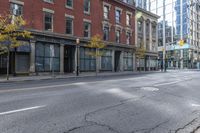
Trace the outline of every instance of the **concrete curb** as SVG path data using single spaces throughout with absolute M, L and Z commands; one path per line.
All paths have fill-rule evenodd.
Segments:
M 57 75 L 59 76 L 54 78 L 50 76 L 45 78 L 41 78 L 27 79 L 18 80 L 13 79 L 6 81 L 8 80 L 0 80 L 0 83 L 9 83 L 22 82 L 37 81 L 48 80 L 52 80 L 67 79 L 80 79 L 90 77 L 101 78 L 103 77 L 116 76 L 137 75 L 143 75 L 157 73 L 163 73 L 159 71 L 154 71 L 150 72 L 138 72 L 124 73 L 120 73 L 106 74 L 105 72 L 105 75 L 101 74 L 97 75 L 98 76 L 94 75 L 81 75 L 77 77 L 78 76 L 74 76 L 58 77 L 61 75 Z M 16 77 L 19 78 L 21 77 Z M 35 77 L 37 77 L 36 75 Z M 40 77 L 39 75 L 38 77 Z

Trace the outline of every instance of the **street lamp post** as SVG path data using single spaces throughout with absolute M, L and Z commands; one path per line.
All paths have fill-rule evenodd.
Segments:
M 80 39 L 78 37 L 76 40 L 76 76 L 79 76 L 79 49 Z

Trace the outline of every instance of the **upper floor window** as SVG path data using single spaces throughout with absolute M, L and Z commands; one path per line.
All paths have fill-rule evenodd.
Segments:
M 84 12 L 86 13 L 90 13 L 90 0 L 84 0 Z
M 109 39 L 109 26 L 104 26 L 103 33 L 103 39 L 106 41 L 110 40 Z
M 91 24 L 88 22 L 84 22 L 84 37 L 85 37 L 89 38 L 91 35 Z
M 53 14 L 51 13 L 45 12 L 44 15 L 44 30 L 47 31 L 53 31 Z
M 109 6 L 105 5 L 104 6 L 104 19 L 109 19 Z
M 10 9 L 11 7 L 11 14 L 17 16 L 19 16 L 23 14 L 23 6 L 15 3 L 11 3 L 10 7 L 11 5 Z
M 66 34 L 68 34 L 72 35 L 73 33 L 73 18 L 67 17 L 66 20 Z
M 44 0 L 45 2 L 52 3 L 55 1 L 53 0 Z
M 138 30 L 140 32 L 144 31 L 142 29 L 142 22 L 140 21 L 137 22 Z
M 131 15 L 127 13 L 126 16 L 126 25 L 129 26 L 131 25 Z
M 115 10 L 115 17 L 116 23 L 120 23 L 121 16 L 119 15 L 121 15 L 121 11 L 119 10 Z
M 150 27 L 149 22 L 146 22 L 146 35 L 149 35 L 149 29 Z
M 73 5 L 73 0 L 66 0 L 66 5 L 67 7 L 71 7 L 72 9 Z
M 120 30 L 116 30 L 116 42 L 119 43 L 120 43 Z
M 132 33 L 128 32 L 126 34 L 126 44 L 130 45 L 131 41 L 131 34 Z
M 156 25 L 152 25 L 152 36 L 155 37 L 156 37 Z

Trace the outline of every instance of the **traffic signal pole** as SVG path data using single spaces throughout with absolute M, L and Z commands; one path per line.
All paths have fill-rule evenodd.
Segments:
M 165 0 L 163 0 L 163 64 L 162 62 L 165 73 L 166 71 L 166 41 L 165 30 L 166 26 L 164 25 L 166 25 L 165 20 L 165 14 L 166 16 L 165 11 Z
M 180 31 L 181 29 L 180 34 L 180 40 L 183 40 L 183 8 L 182 10 L 183 4 L 183 0 L 180 0 L 180 14 L 181 14 L 180 18 L 180 22 L 181 26 L 180 24 Z M 180 53 L 181 51 L 180 56 L 181 54 L 180 59 L 180 68 L 183 69 L 183 49 L 182 50 L 181 48 Z

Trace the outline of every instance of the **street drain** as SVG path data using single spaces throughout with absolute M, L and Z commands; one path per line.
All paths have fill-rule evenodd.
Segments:
M 141 90 L 150 91 L 159 91 L 159 89 L 154 87 L 142 87 Z

